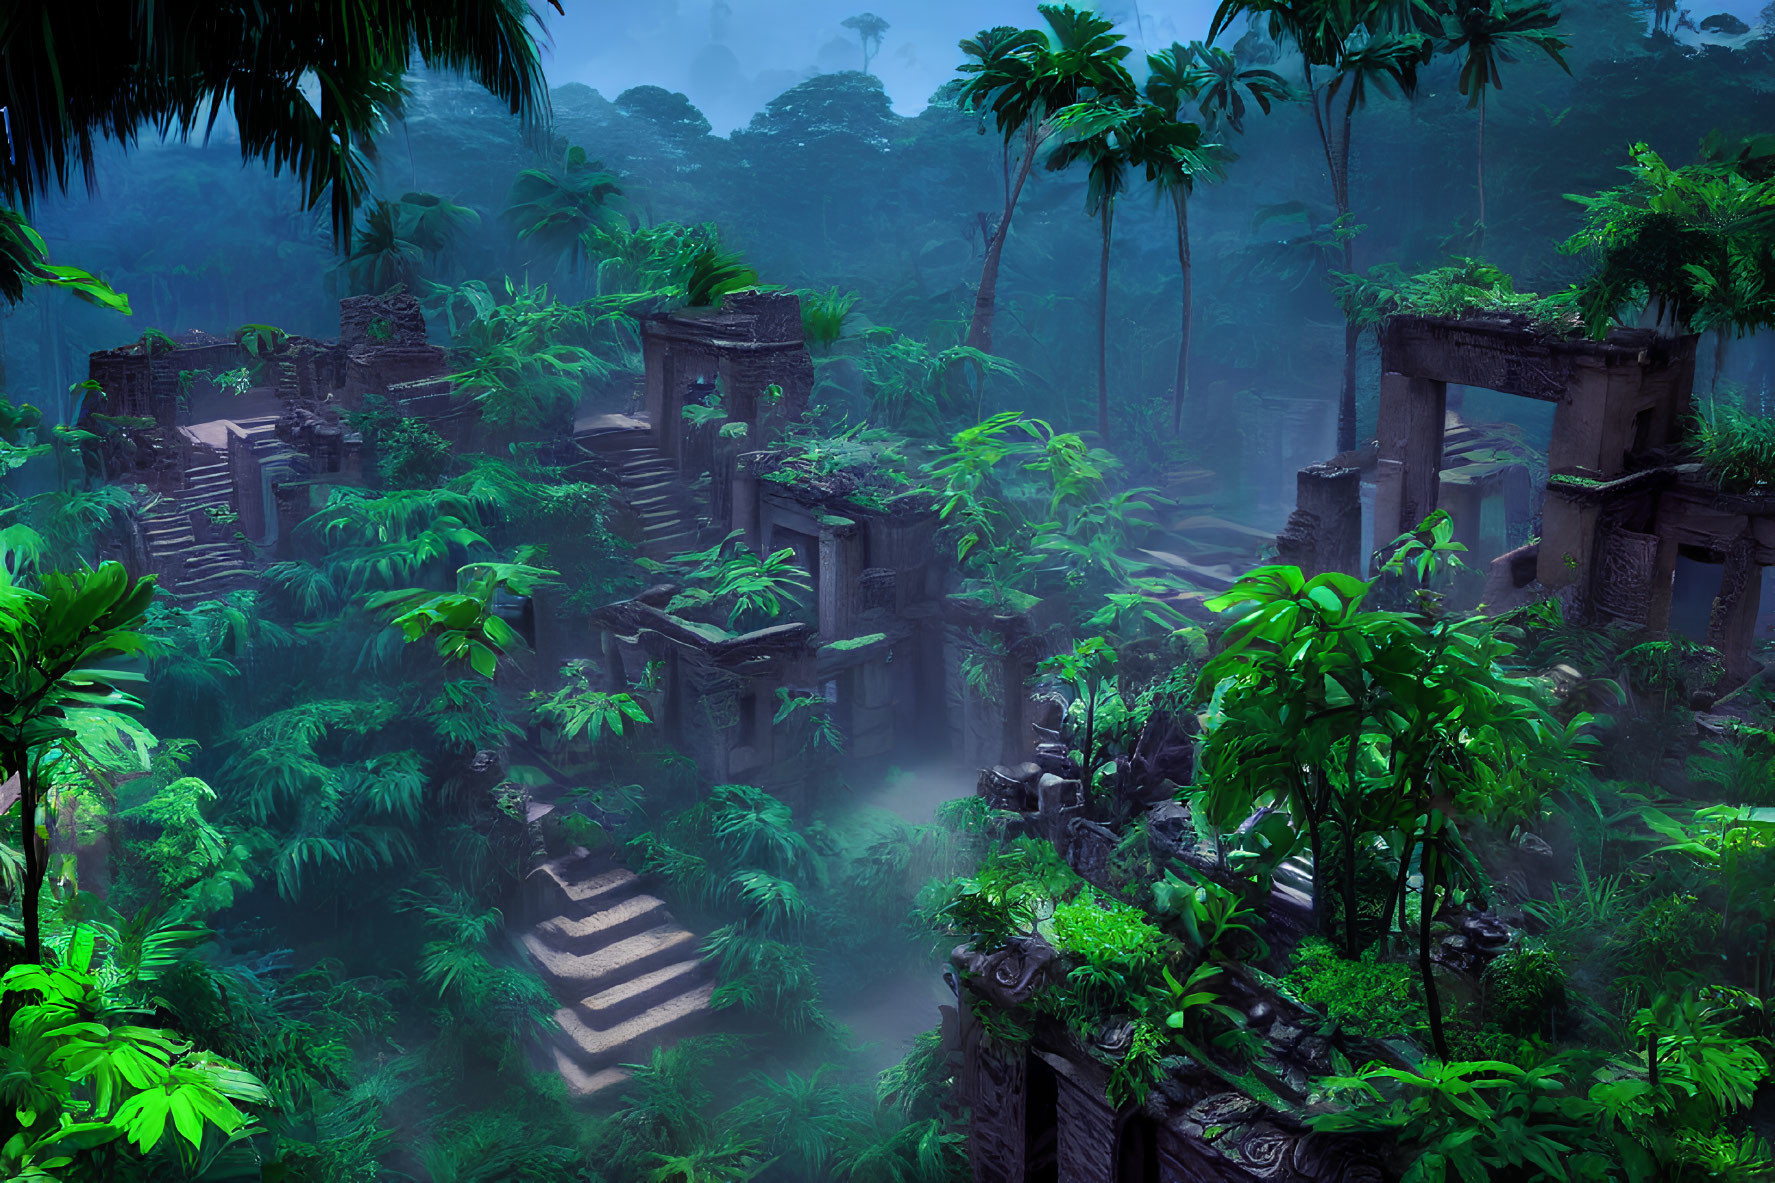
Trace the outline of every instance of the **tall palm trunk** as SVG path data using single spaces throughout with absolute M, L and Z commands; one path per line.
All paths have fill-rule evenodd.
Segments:
M 1175 205 L 1178 251 L 1182 283 L 1181 335 L 1177 359 L 1173 393 L 1173 432 L 1180 435 L 1182 414 L 1187 395 L 1187 374 L 1192 332 L 1192 273 L 1187 214 L 1187 191 L 1181 186 L 1172 191 Z
M 1351 210 L 1349 187 L 1351 140 L 1356 89 L 1352 87 L 1343 112 L 1341 139 L 1335 139 L 1330 124 L 1330 97 L 1326 98 L 1326 108 L 1322 113 L 1316 97 L 1312 97 L 1314 113 L 1324 149 L 1333 191 L 1334 205 L 1341 224 L 1346 223 Z M 1347 320 L 1344 337 L 1344 359 L 1340 388 L 1336 448 L 1339 453 L 1353 451 L 1356 445 L 1356 374 L 1360 332 L 1357 326 Z M 1346 234 L 1341 243 L 1344 272 L 1355 273 L 1353 242 Z M 1313 96 L 1310 67 L 1308 72 L 1309 96 Z
M 1107 361 L 1107 332 L 1110 258 L 1113 230 L 1113 199 L 1106 198 L 1099 213 L 1102 227 L 1102 243 L 1100 261 L 1098 316 L 1099 339 L 1098 352 L 1098 375 L 1097 430 L 1105 446 L 1110 440 Z
M 1481 86 L 1479 98 L 1479 121 L 1476 158 L 1477 170 L 1478 205 L 1478 220 L 1476 228 L 1474 252 L 1476 256 L 1482 255 L 1487 222 L 1484 162 L 1484 153 L 1486 122 L 1486 98 L 1484 90 Z
M 981 280 L 977 290 L 966 345 L 984 352 L 991 352 L 992 332 L 996 302 L 996 288 L 1004 245 L 1020 193 L 1032 170 L 1037 139 L 1036 129 L 1032 127 L 1025 134 L 1025 144 L 1014 181 L 1007 188 L 1004 207 L 998 226 L 987 242 Z

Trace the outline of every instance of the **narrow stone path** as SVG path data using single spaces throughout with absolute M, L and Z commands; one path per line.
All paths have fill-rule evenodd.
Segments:
M 698 953 L 699 937 L 675 923 L 662 901 L 642 890 L 635 874 L 579 848 L 564 857 L 540 865 L 531 876 L 539 921 L 520 939 L 557 1000 L 564 1005 L 554 1013 L 558 1026 L 548 1053 L 573 1097 L 586 1098 L 629 1078 L 621 1064 L 646 1061 L 654 1048 L 695 1032 L 711 1013 L 712 977 Z

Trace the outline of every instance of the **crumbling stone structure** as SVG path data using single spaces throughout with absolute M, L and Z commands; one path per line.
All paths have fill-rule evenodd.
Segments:
M 192 331 L 154 349 L 143 343 L 91 354 L 88 372 L 108 396 L 91 410 L 152 420 L 153 427 L 129 431 L 127 443 L 103 448 L 106 476 L 145 484 L 153 499 L 140 516 L 130 553 L 142 572 L 155 572 L 168 595 L 210 595 L 251 583 L 258 560 L 250 547 L 268 547 L 311 511 L 304 479 L 355 481 L 360 475 L 357 438 L 341 419 L 369 394 L 387 395 L 401 413 L 465 425 L 450 385 L 447 352 L 426 343 L 424 315 L 413 296 L 353 297 L 341 301 L 341 335 L 336 343 L 295 336 L 282 339 L 268 356 L 256 356 L 237 341 Z M 242 393 L 222 393 L 213 377 L 232 371 L 247 371 L 253 383 Z M 444 432 L 466 444 L 465 431 Z
M 658 448 L 669 457 L 678 457 L 683 447 L 682 412 L 693 387 L 704 390 L 710 385 L 720 389 L 730 422 L 756 423 L 763 409 L 761 402 L 775 401 L 780 412 L 792 418 L 804 411 L 813 388 L 813 364 L 805 345 L 799 298 L 791 293 L 749 291 L 728 294 L 718 308 L 688 308 L 647 318 L 640 326 L 645 367 L 644 414 L 658 435 Z M 782 392 L 773 399 L 767 393 L 773 385 Z
M 1282 559 L 1312 570 L 1364 571 L 1367 559 L 1349 541 L 1356 530 L 1380 543 L 1414 527 L 1435 508 L 1448 510 L 1458 538 L 1491 567 L 1481 602 L 1494 611 L 1546 594 L 1560 596 L 1570 618 L 1583 623 L 1625 623 L 1659 635 L 1680 626 L 1722 653 L 1728 685 L 1740 683 L 1757 669 L 1749 654 L 1760 606 L 1761 568 L 1775 563 L 1775 497 L 1725 494 L 1678 455 L 1691 404 L 1696 337 L 1668 338 L 1646 330 L 1618 330 L 1602 341 L 1544 335 L 1516 318 L 1438 319 L 1397 315 L 1384 326 L 1377 448 L 1301 470 L 1297 509 L 1277 543 Z M 1506 463 L 1449 463 L 1447 389 L 1449 384 L 1483 387 L 1555 405 L 1537 540 L 1523 541 L 1535 516 L 1534 493 L 1526 465 Z M 1491 560 L 1484 550 L 1483 509 L 1489 499 L 1502 503 L 1506 552 Z M 1712 600 L 1704 621 L 1686 623 L 1673 616 L 1673 603 L 1698 596 Z M 1373 487 L 1373 510 L 1364 523 L 1360 480 Z

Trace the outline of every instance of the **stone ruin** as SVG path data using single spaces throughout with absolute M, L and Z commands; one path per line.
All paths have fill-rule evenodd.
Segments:
M 1678 452 L 1691 406 L 1697 339 L 1619 328 L 1602 341 L 1548 336 L 1511 317 L 1450 320 L 1401 315 L 1384 325 L 1377 445 L 1300 470 L 1296 510 L 1278 540 L 1279 557 L 1311 571 L 1367 572 L 1366 539 L 1377 545 L 1413 528 L 1435 508 L 1449 512 L 1456 534 L 1488 568 L 1481 603 L 1494 612 L 1547 596 L 1558 596 L 1572 621 L 1590 625 L 1625 624 L 1658 636 L 1682 626 L 1723 655 L 1727 689 L 1748 679 L 1758 669 L 1750 655 L 1760 607 L 1762 568 L 1775 564 L 1775 495 L 1723 493 Z M 1522 466 L 1471 466 L 1449 453 L 1449 384 L 1486 388 L 1555 405 L 1545 485 L 1533 490 Z M 1539 534 L 1492 557 L 1479 548 L 1487 503 L 1500 505 L 1507 539 Z M 1677 621 L 1672 606 L 1697 599 L 1712 602 L 1703 619 Z
M 105 475 L 111 480 L 144 485 L 149 491 L 123 548 L 136 572 L 156 574 L 164 594 L 188 599 L 253 585 L 262 555 L 310 512 L 309 484 L 356 483 L 361 477 L 360 440 L 342 419 L 371 395 L 386 397 L 400 414 L 425 417 L 459 444 L 467 443 L 469 421 L 453 403 L 446 349 L 426 343 L 424 317 L 413 296 L 350 297 L 340 302 L 340 338 L 335 341 L 283 336 L 266 356 L 257 356 L 240 341 L 190 331 L 155 347 L 144 343 L 93 353 L 88 372 L 107 398 L 88 412 L 127 417 L 144 422 L 118 430 L 99 430 Z M 232 371 L 250 383 L 238 392 L 222 389 L 215 377 Z

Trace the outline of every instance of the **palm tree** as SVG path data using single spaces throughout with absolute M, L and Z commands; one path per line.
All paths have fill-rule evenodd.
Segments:
M 867 75 L 872 55 L 871 44 L 878 51 L 885 33 L 891 27 L 885 19 L 873 13 L 867 12 L 844 19 L 840 25 L 856 32 L 861 40 L 863 56 L 863 72 Z
M 1291 95 L 1282 77 L 1266 69 L 1242 67 L 1231 52 L 1194 42 L 1187 46 L 1178 43 L 1148 57 L 1147 99 L 1174 123 L 1181 124 L 1184 101 L 1194 101 L 1209 131 L 1223 125 L 1236 133 L 1242 131 L 1247 95 L 1268 115 L 1273 102 Z M 1179 432 L 1186 395 L 1188 362 L 1192 333 L 1192 269 L 1186 206 L 1197 178 L 1221 176 L 1223 160 L 1213 145 L 1200 147 L 1166 144 L 1143 160 L 1162 198 L 1169 196 L 1174 207 L 1182 285 L 1182 323 L 1173 393 L 1173 432 Z
M 430 193 L 410 192 L 403 195 L 399 202 L 399 210 L 403 223 L 404 237 L 435 261 L 447 252 L 463 232 L 479 224 L 480 216 L 476 211 Z
M 962 87 L 958 103 L 966 110 L 991 111 L 1002 140 L 1003 213 L 987 238 L 981 279 L 977 289 L 965 345 L 985 353 L 991 352 L 997 281 L 1004 245 L 1018 200 L 1030 174 L 1040 146 L 1051 132 L 1044 122 L 1047 113 L 1044 97 L 1034 83 L 1043 74 L 1042 59 L 1048 49 L 1046 36 L 1041 31 L 1001 26 L 979 32 L 959 44 L 970 59 L 959 70 L 971 76 Z M 1015 138 L 1022 143 L 1013 172 L 1010 145 Z
M 1082 161 L 1087 169 L 1086 214 L 1099 220 L 1101 235 L 1099 276 L 1097 430 L 1102 441 L 1109 441 L 1107 354 L 1107 323 L 1110 263 L 1115 202 L 1126 189 L 1128 167 L 1133 162 L 1132 133 L 1125 124 L 1099 122 L 1114 119 L 1124 110 L 1105 104 L 1084 103 L 1068 108 L 1056 117 L 1056 125 L 1070 136 L 1048 157 L 1047 168 L 1060 171 Z
M 358 230 L 352 250 L 345 263 L 345 269 L 351 289 L 357 293 L 382 293 L 399 284 L 411 286 L 416 282 L 423 253 L 418 245 L 402 236 L 401 218 L 397 203 L 379 200 L 366 209 L 363 226 Z
M 1301 54 L 1305 98 L 1310 104 L 1333 193 L 1344 271 L 1355 271 L 1351 218 L 1350 169 L 1354 113 L 1364 105 L 1371 89 L 1394 89 L 1408 97 L 1416 91 L 1417 71 L 1433 50 L 1433 43 L 1417 26 L 1421 13 L 1417 5 L 1396 0 L 1221 0 L 1210 27 L 1211 42 L 1238 17 L 1265 18 L 1271 39 L 1293 43 Z M 1361 328 L 1347 320 L 1343 374 L 1340 389 L 1337 445 L 1340 452 L 1354 449 L 1356 441 L 1356 362 Z
M 1482 246 L 1486 223 L 1484 155 L 1487 86 L 1502 89 L 1501 64 L 1515 61 L 1519 49 L 1538 48 L 1569 73 L 1561 52 L 1567 43 L 1555 33 L 1559 18 L 1549 0 L 1456 0 L 1453 8 L 1442 15 L 1445 40 L 1440 52 L 1463 55 L 1458 89 L 1480 113 L 1477 147 L 1478 220 L 1475 234 L 1476 250 Z
M 227 107 L 236 123 L 243 156 L 290 170 L 301 180 L 309 208 L 329 195 L 335 239 L 347 240 L 371 182 L 369 139 L 385 112 L 398 108 L 401 79 L 416 62 L 469 74 L 528 121 L 548 113 L 546 86 L 531 25 L 540 19 L 525 0 L 309 0 L 299 3 L 215 3 L 211 0 L 140 0 L 95 23 L 88 7 L 57 0 L 13 0 L 0 13 L 0 104 L 9 110 L 14 167 L 0 174 L 0 198 L 28 212 L 43 192 L 65 190 L 77 168 L 90 187 L 95 177 L 95 146 L 104 139 L 131 145 L 144 129 L 185 136 L 208 125 L 216 108 Z M 315 103 L 303 90 L 313 79 L 324 99 Z
M 553 266 L 564 262 L 571 273 L 578 274 L 586 258 L 588 236 L 627 222 L 618 205 L 623 195 L 618 178 L 598 161 L 588 159 L 584 149 L 576 146 L 567 149 L 561 169 L 526 169 L 520 172 L 511 186 L 502 216 L 518 229 L 518 237 L 535 245 Z
M 1137 90 L 1122 61 L 1131 51 L 1110 20 L 1068 5 L 1043 4 L 1038 9 L 1052 30 L 1052 47 L 1037 60 L 1041 73 L 1034 81 L 1049 110 L 1056 111 L 1055 128 L 1066 132 L 1066 139 L 1048 156 L 1046 167 L 1057 172 L 1082 162 L 1087 168 L 1086 212 L 1101 223 L 1098 318 L 1099 325 L 1097 427 L 1101 439 L 1109 439 L 1107 352 L 1107 324 L 1109 268 L 1115 201 L 1125 190 L 1137 132 L 1127 113 L 1136 106 Z

